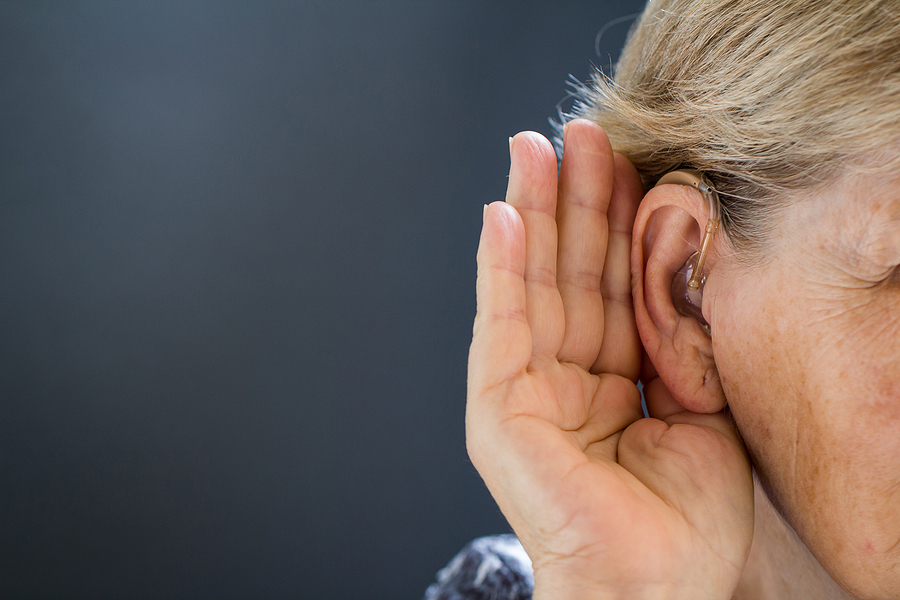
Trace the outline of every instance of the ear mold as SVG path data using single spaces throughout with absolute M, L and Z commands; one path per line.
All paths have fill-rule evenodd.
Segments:
M 710 326 L 703 316 L 701 308 L 703 287 L 707 276 L 703 271 L 710 247 L 719 225 L 719 200 L 717 192 L 707 177 L 698 171 L 685 169 L 670 172 L 663 176 L 655 185 L 674 184 L 690 186 L 701 192 L 707 204 L 708 218 L 699 250 L 692 255 L 678 272 L 673 280 L 672 287 L 673 304 L 679 314 L 697 320 L 706 334 L 710 336 Z
M 695 280 L 694 274 L 698 272 L 696 265 L 701 252 L 695 252 L 676 274 L 673 280 L 671 290 L 674 307 L 679 314 L 696 320 L 707 335 L 711 335 L 710 326 L 703 316 L 701 307 L 703 290 L 706 280 L 706 274 L 701 274 L 697 281 L 697 287 L 692 289 L 690 282 Z

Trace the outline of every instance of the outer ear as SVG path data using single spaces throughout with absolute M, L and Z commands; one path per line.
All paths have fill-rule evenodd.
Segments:
M 676 312 L 671 293 L 672 282 L 676 273 L 699 247 L 701 232 L 706 223 L 705 201 L 698 191 L 683 185 L 663 185 L 650 190 L 640 204 L 634 227 L 632 246 L 632 276 L 635 317 L 644 348 L 660 379 L 676 403 L 685 409 L 699 413 L 716 413 L 725 407 L 725 396 L 719 380 L 710 339 L 697 321 Z M 721 245 L 716 243 L 705 270 L 709 274 L 715 267 L 715 249 Z M 668 407 L 660 411 L 665 413 L 680 412 Z M 645 382 L 651 390 L 660 382 Z M 653 414 L 653 403 L 648 395 L 649 408 Z

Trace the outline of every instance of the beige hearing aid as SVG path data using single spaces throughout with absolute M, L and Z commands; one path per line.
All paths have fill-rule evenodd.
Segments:
M 701 311 L 702 293 L 706 278 L 703 270 L 713 238 L 719 227 L 719 200 L 717 192 L 709 180 L 699 171 L 686 169 L 669 172 L 657 182 L 656 186 L 667 184 L 687 185 L 700 191 L 706 201 L 709 216 L 699 250 L 693 254 L 675 276 L 672 285 L 672 294 L 674 306 L 679 314 L 697 320 L 706 334 L 711 335 L 710 326 L 704 318 Z

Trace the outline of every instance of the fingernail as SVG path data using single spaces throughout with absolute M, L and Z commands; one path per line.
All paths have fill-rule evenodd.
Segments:
M 569 122 L 566 122 L 563 126 L 562 132 L 563 142 L 565 145 L 565 141 L 567 132 L 569 126 Z
M 509 144 L 510 154 L 512 151 L 513 141 L 513 137 L 509 137 Z
M 486 214 L 487 208 L 488 210 L 488 205 L 486 204 L 484 204 L 483 211 L 483 221 L 484 221 Z

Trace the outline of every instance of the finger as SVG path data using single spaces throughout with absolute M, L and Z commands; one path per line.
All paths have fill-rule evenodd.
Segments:
M 620 464 L 669 505 L 677 510 L 704 535 L 716 539 L 717 520 L 716 515 L 733 514 L 736 509 L 746 518 L 752 511 L 752 483 L 748 461 L 739 437 L 722 414 L 708 414 L 684 413 L 685 419 L 664 422 L 656 419 L 643 419 L 634 423 L 624 431 L 619 441 L 617 458 Z
M 691 412 L 678 402 L 670 392 L 661 378 L 655 377 L 645 384 L 644 389 L 648 413 L 651 417 L 664 421 L 669 425 L 683 423 L 708 427 L 715 430 L 736 442 L 739 440 L 739 436 L 731 418 L 724 412 L 708 414 Z
M 609 224 L 609 239 L 601 284 L 604 312 L 603 344 L 591 371 L 598 373 L 615 373 L 636 382 L 640 371 L 642 347 L 636 325 L 633 307 L 630 262 L 633 226 L 638 206 L 644 194 L 643 186 L 635 167 L 623 156 L 616 153 L 614 157 L 615 173 L 608 214 Z
M 559 360 L 573 363 L 587 370 L 596 361 L 604 336 L 604 307 L 601 284 L 607 251 L 608 231 L 607 212 L 613 187 L 614 166 L 612 149 L 604 131 L 597 125 L 582 118 L 568 123 L 564 132 L 564 153 L 560 169 L 557 217 L 559 232 L 558 270 L 557 281 L 564 308 L 565 320 L 565 333 L 558 355 Z
M 663 490 L 652 484 L 653 479 L 640 465 L 641 461 L 632 460 L 637 456 L 621 452 L 622 448 L 629 447 L 634 450 L 643 445 L 645 456 L 650 456 L 665 448 L 677 450 L 676 455 L 687 462 L 683 470 L 688 476 L 683 482 L 691 485 L 699 480 L 708 479 L 702 473 L 711 463 L 728 464 L 734 472 L 725 475 L 726 479 L 736 476 L 740 478 L 743 470 L 749 475 L 744 446 L 733 420 L 727 411 L 711 414 L 696 413 L 683 409 L 674 411 L 664 418 L 643 419 L 627 428 L 620 441 L 620 463 L 657 493 L 664 496 Z M 670 396 L 661 400 L 674 403 Z M 664 476 L 664 480 L 672 481 L 672 477 Z M 656 469 L 645 463 L 644 468 Z M 674 475 L 674 471 L 668 470 L 668 475 Z M 721 470 L 719 465 L 713 472 Z
M 524 227 L 521 218 L 514 208 L 502 202 L 495 202 L 484 209 L 484 221 L 477 256 L 477 278 L 476 285 L 477 309 L 469 358 L 469 398 L 478 398 L 483 391 L 510 379 L 525 369 L 531 354 L 531 335 L 526 315 L 525 262 L 526 256 Z
M 590 445 L 606 439 L 618 432 L 622 431 L 635 421 L 643 417 L 640 400 L 640 394 L 634 383 L 620 376 L 612 374 L 603 374 L 594 379 L 595 383 L 591 396 L 588 417 L 576 427 L 569 430 L 583 451 Z
M 535 357 L 555 359 L 564 331 L 564 317 L 556 278 L 557 232 L 556 221 L 557 175 L 556 156 L 551 145 L 544 137 L 532 132 L 524 132 L 514 137 L 510 145 L 511 166 L 506 200 L 521 216 L 525 231 L 525 265 L 526 313 L 532 336 L 532 352 Z

